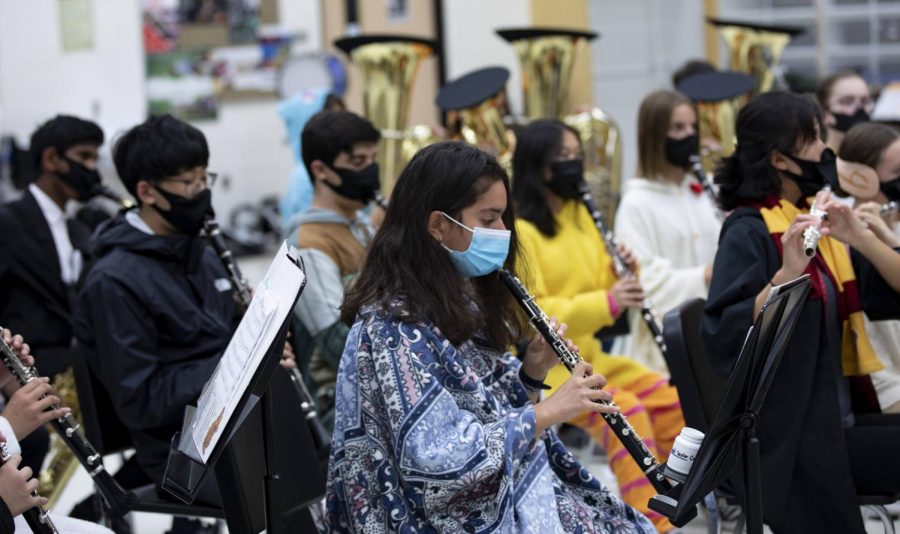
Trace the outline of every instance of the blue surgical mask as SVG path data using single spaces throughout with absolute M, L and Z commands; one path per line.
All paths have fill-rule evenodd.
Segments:
M 478 227 L 470 228 L 442 212 L 447 219 L 473 233 L 469 247 L 463 252 L 453 250 L 442 244 L 449 253 L 451 259 L 461 275 L 467 278 L 478 277 L 492 273 L 502 267 L 508 254 L 511 235 L 510 230 L 500 230 Z

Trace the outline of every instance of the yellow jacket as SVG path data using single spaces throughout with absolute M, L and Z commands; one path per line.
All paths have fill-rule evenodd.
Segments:
M 515 223 L 520 246 L 520 271 L 522 279 L 546 314 L 568 325 L 567 336 L 578 346 L 583 359 L 592 364 L 595 373 L 604 374 L 612 386 L 624 387 L 632 383 L 647 371 L 643 366 L 626 357 L 609 355 L 603 352 L 600 342 L 593 336 L 597 331 L 614 323 L 608 302 L 608 290 L 616 281 L 610 258 L 605 249 L 604 243 L 589 213 L 582 203 L 575 201 L 565 201 L 561 210 L 555 217 L 558 231 L 554 237 L 546 237 L 530 222 L 520 219 Z M 555 389 L 569 377 L 568 371 L 561 365 L 553 369 L 547 377 L 547 383 Z

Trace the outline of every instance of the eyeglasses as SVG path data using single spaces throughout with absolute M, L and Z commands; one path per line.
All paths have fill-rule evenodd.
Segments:
M 182 184 L 188 191 L 195 191 L 204 188 L 212 188 L 217 180 L 218 173 L 212 172 L 207 172 L 204 174 L 190 179 L 174 177 L 169 177 L 162 180 L 164 182 L 173 182 Z

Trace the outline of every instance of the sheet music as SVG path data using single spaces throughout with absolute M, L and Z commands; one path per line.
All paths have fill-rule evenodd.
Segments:
M 243 318 L 199 399 L 196 413 L 191 426 L 191 437 L 202 462 L 207 462 L 230 419 L 234 414 L 239 401 L 273 342 L 293 306 L 295 296 L 302 286 L 306 275 L 291 258 L 296 258 L 296 248 L 289 253 L 286 241 L 281 247 L 262 281 L 259 285 Z

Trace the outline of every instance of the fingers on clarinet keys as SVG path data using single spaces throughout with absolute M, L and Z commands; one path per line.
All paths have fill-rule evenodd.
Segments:
M 675 441 L 664 470 L 665 475 L 670 478 L 681 483 L 686 480 L 705 436 L 703 432 L 689 427 L 684 427 Z

